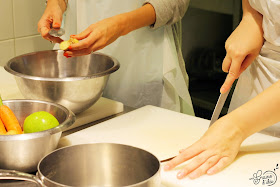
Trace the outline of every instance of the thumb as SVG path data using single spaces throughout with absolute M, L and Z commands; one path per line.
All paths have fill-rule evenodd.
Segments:
M 62 19 L 62 15 L 58 13 L 59 14 L 55 14 L 53 17 L 53 21 L 52 26 L 54 28 L 60 28 L 61 27 Z
M 236 79 L 234 75 L 233 73 L 232 75 L 231 71 L 227 76 L 223 84 L 220 89 L 220 93 L 223 94 L 227 92 L 229 90 Z
M 239 77 L 240 73 L 241 64 L 242 63 L 244 59 L 237 59 L 239 60 L 233 59 L 228 73 L 224 83 L 223 84 L 220 90 L 220 94 L 221 92 L 222 94 L 228 91 L 231 87 L 235 80 Z M 241 60 L 241 63 L 240 62 Z

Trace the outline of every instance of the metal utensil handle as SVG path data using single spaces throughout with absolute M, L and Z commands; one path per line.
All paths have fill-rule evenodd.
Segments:
M 209 127 L 219 118 L 220 114 L 226 100 L 229 93 L 231 89 L 228 90 L 228 91 L 222 94 L 221 93 L 219 97 L 213 113 L 211 119 Z
M 33 182 L 40 186 L 44 187 L 43 183 L 34 175 L 26 173 L 13 170 L 6 170 L 0 169 L 0 180 L 6 179 L 23 180 Z

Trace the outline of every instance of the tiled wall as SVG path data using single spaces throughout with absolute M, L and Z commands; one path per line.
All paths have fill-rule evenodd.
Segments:
M 0 62 L 0 66 L 5 65 L 9 59 L 19 55 L 31 52 L 52 49 L 54 45 L 43 39 L 37 31 L 37 24 L 44 11 L 45 7 L 45 0 L 0 0 Z

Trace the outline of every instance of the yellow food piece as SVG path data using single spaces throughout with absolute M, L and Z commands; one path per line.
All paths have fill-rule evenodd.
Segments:
M 59 45 L 61 50 L 67 50 L 71 44 L 74 44 L 80 42 L 78 40 L 74 38 L 70 38 L 69 40 L 64 41 L 59 44 L 61 45 Z
M 78 40 L 74 38 L 70 38 L 68 41 L 72 44 L 78 43 L 79 41 Z
M 64 41 L 59 44 L 61 45 L 59 45 L 61 50 L 67 50 L 69 48 L 70 44 L 71 43 L 67 40 L 68 41 Z

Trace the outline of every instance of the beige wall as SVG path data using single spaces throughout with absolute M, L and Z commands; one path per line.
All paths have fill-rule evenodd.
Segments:
M 0 67 L 6 64 L 8 60 L 16 56 L 27 53 L 37 51 L 52 49 L 53 45 L 49 42 L 41 38 L 40 34 L 37 31 L 37 23 L 45 9 L 45 0 L 0 0 L 0 56 Z

